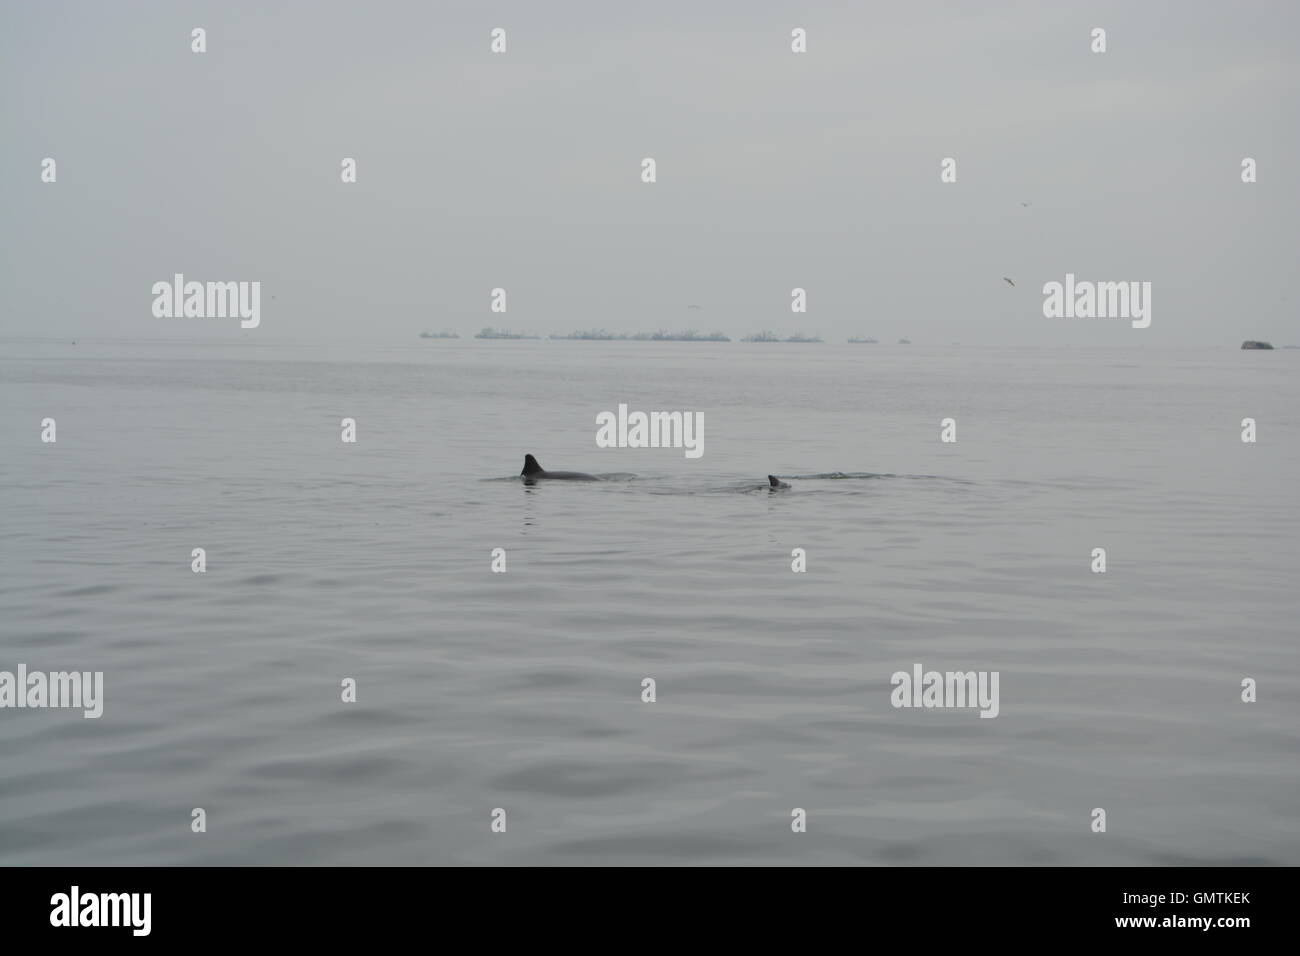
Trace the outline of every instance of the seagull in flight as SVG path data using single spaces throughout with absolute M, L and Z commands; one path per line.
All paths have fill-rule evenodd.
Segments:
M 1004 276 L 1003 279 L 1006 283 L 1015 288 L 1015 283 L 1009 278 Z

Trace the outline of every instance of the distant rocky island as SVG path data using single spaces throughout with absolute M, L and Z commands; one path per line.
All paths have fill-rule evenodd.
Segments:
M 705 333 L 694 329 L 671 331 L 664 329 L 632 333 L 624 332 L 613 332 L 603 328 L 577 330 L 567 333 L 557 332 L 544 336 L 522 331 L 485 327 L 472 337 L 484 340 L 539 340 L 543 339 L 561 341 L 644 341 L 667 342 L 733 342 L 732 338 L 722 331 Z M 766 342 L 804 344 L 824 343 L 823 336 L 798 332 L 784 337 L 770 330 L 763 330 L 745 336 L 738 340 L 745 343 Z M 461 337 L 459 332 L 426 330 L 419 333 L 419 338 L 429 340 L 453 340 Z M 853 336 L 845 340 L 847 344 L 879 344 L 879 339 L 868 336 Z M 1242 344 L 1242 349 L 1273 349 L 1272 344 L 1251 340 Z M 899 338 L 898 345 L 912 345 L 908 338 Z
M 475 335 L 475 339 L 509 339 L 513 340 L 526 339 L 539 339 L 539 336 L 521 332 L 515 332 L 507 330 L 500 330 L 489 327 L 483 329 Z
M 731 342 L 730 338 L 721 332 L 703 333 L 690 329 L 679 332 L 671 332 L 661 329 L 653 332 L 623 333 L 612 333 L 602 329 L 575 331 L 569 334 L 553 334 L 550 338 L 558 340 L 606 341 L 673 341 L 696 342 Z
M 741 342 L 776 342 L 799 343 L 820 343 L 824 340 L 819 336 L 808 336 L 798 333 L 782 339 L 769 330 L 761 331 L 742 338 Z
M 1264 341 L 1246 340 L 1241 344 L 1241 349 L 1246 350 L 1273 350 L 1274 347 L 1269 343 Z
M 649 333 L 642 332 L 634 334 L 630 338 L 634 340 L 665 341 L 691 341 L 730 342 L 731 338 L 719 331 L 708 333 L 700 333 L 692 329 L 688 329 L 677 333 L 672 333 L 662 330 Z

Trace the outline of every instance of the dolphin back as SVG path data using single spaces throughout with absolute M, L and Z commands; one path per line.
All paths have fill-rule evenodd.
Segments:
M 540 465 L 536 458 L 530 454 L 526 454 L 523 469 L 520 474 L 524 479 L 543 479 L 566 480 L 595 481 L 602 480 L 595 476 L 583 473 L 573 472 L 545 471 Z

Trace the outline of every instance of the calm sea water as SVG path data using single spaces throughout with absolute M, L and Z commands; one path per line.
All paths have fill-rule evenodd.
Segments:
M 0 670 L 103 670 L 106 711 L 97 721 L 68 710 L 0 710 L 0 864 L 1029 864 L 1300 863 L 1300 505 L 1300 352 L 943 349 L 883 346 L 425 341 L 402 347 L 66 343 L 0 341 Z M 1000 671 L 1000 714 L 892 708 L 889 675 L 917 663 L 928 669 Z M 597 449 L 594 416 L 623 402 L 633 409 L 702 411 L 705 455 L 691 462 L 679 450 Z M 516 476 L 528 451 L 549 468 L 636 473 L 633 480 L 522 486 Z M 340 442 L 341 418 L 357 419 L 357 444 Z M 1092 548 L 1107 548 L 1108 573 L 1090 572 Z M 57 444 L 38 440 L 43 417 L 57 419 Z M 957 443 L 938 441 L 943 417 L 957 419 Z M 508 573 L 490 573 L 491 549 L 507 550 Z M 1242 418 L 1258 420 L 1258 443 L 1240 441 Z M 1242 678 L 1258 680 L 1258 703 L 1240 701 Z M 1106 808 L 1107 833 L 1089 832 L 1092 808 Z M 792 808 L 808 811 L 808 833 L 791 833 Z M 807 573 L 791 573 L 791 549 L 807 549 Z M 191 833 L 192 808 L 206 809 L 208 833 Z M 193 548 L 207 549 L 207 573 L 191 573 Z M 790 491 L 768 493 L 766 474 L 786 476 Z M 641 702 L 642 678 L 657 680 L 657 702 Z M 357 703 L 339 700 L 345 677 L 357 680 Z M 496 807 L 507 810 L 507 833 L 490 832 Z M 879 477 L 798 478 L 837 472 Z

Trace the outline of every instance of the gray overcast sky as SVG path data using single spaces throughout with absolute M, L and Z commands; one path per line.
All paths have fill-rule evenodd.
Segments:
M 0 276 L 5 298 L 0 335 L 411 339 L 423 328 L 473 330 L 491 324 L 548 333 L 579 328 L 809 331 L 835 341 L 856 333 L 934 343 L 1237 345 L 1245 337 L 1300 344 L 1296 315 L 1300 5 L 1293 2 L 944 3 L 722 2 L 368 2 L 0 3 Z M 151 285 L 177 272 L 198 280 L 261 280 L 262 327 L 243 334 L 234 320 L 153 318 Z M 1152 281 L 1153 325 L 1136 331 L 1123 319 L 1044 319 L 1041 285 L 1070 271 L 1082 279 Z M 809 314 L 790 314 L 790 288 L 808 289 Z M 488 313 L 492 287 L 508 289 L 509 313 Z M 807 28 L 809 53 L 790 53 L 790 29 Z M 359 183 L 339 182 L 342 157 L 357 158 Z M 489 30 L 508 30 L 508 53 L 489 53 Z M 939 183 L 942 157 L 957 158 L 958 183 Z M 658 160 L 658 183 L 639 182 L 643 156 Z M 190 53 L 190 29 L 207 29 L 208 53 Z M 1091 54 L 1089 32 L 1106 27 L 1109 52 Z M 1258 160 L 1259 183 L 1241 184 L 1241 159 Z M 39 182 L 44 156 L 58 160 L 58 183 Z

